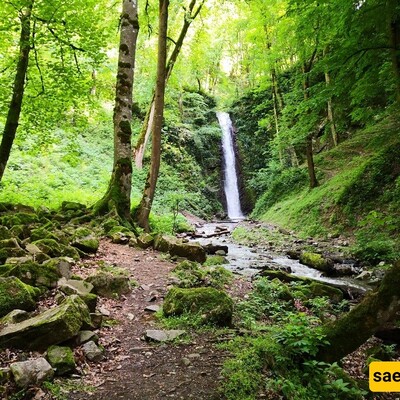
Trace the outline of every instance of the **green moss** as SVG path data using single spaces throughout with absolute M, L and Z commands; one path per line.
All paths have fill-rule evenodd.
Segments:
M 339 289 L 331 286 L 316 282 L 313 282 L 308 286 L 310 290 L 311 293 L 310 293 L 312 297 L 329 297 L 330 300 L 335 303 L 338 303 L 343 300 L 343 292 Z
M 40 294 L 40 290 L 25 284 L 22 281 L 15 277 L 2 277 L 0 280 L 0 318 L 13 310 L 18 308 L 26 311 L 30 311 L 34 310 L 36 303 L 36 299 Z
M 300 258 L 300 262 L 312 268 L 316 269 L 320 271 L 326 272 L 332 267 L 332 263 L 330 262 L 321 255 L 316 253 L 307 252 L 303 252 Z
M 224 326 L 231 324 L 233 308 L 233 300 L 225 293 L 213 288 L 195 288 L 189 289 L 173 288 L 168 293 L 163 304 L 163 311 L 165 316 L 179 316 L 187 313 L 192 314 L 201 314 L 204 323 L 213 323 L 217 325 Z
M 225 257 L 223 256 L 215 255 L 211 255 L 213 256 L 207 256 L 207 258 L 205 262 L 202 264 L 205 266 L 215 266 L 219 265 L 228 264 L 229 263 Z
M 86 281 L 91 283 L 94 287 L 93 291 L 100 296 L 110 298 L 120 297 L 123 294 L 128 294 L 131 290 L 129 276 L 125 273 L 120 273 L 117 269 L 117 272 L 101 271 L 94 275 L 87 278 Z
M 54 368 L 57 375 L 64 375 L 74 371 L 76 367 L 73 351 L 69 347 L 65 347 L 57 346 L 53 345 L 48 348 L 47 353 L 47 358 L 51 366 Z

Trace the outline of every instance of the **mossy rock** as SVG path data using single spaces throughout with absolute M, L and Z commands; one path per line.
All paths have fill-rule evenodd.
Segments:
M 339 289 L 322 283 L 316 282 L 314 282 L 309 285 L 308 286 L 311 292 L 311 296 L 314 297 L 328 297 L 332 302 L 337 303 L 338 303 L 343 300 L 343 292 Z
M 11 232 L 12 236 L 22 240 L 24 240 L 30 237 L 31 235 L 31 231 L 28 225 L 15 225 L 10 229 L 10 234 Z
M 13 276 L 17 277 L 22 281 L 27 284 L 38 287 L 42 287 L 53 288 L 57 286 L 57 282 L 61 276 L 60 272 L 54 265 L 48 264 L 39 264 L 33 261 L 29 261 L 24 263 L 8 266 L 10 265 L 5 265 L 0 267 L 0 274 L 3 276 Z M 1 272 L 2 269 L 5 272 Z
M 99 245 L 99 241 L 96 237 L 93 231 L 89 230 L 91 229 L 81 227 L 76 230 L 74 234 L 74 239 L 71 246 L 78 248 L 77 249 L 89 254 L 97 252 Z
M 201 314 L 204 323 L 212 323 L 221 326 L 228 326 L 232 323 L 233 301 L 225 292 L 212 288 L 193 288 L 189 289 L 173 288 L 168 293 L 163 304 L 163 312 L 165 316 L 177 316 L 188 313 L 195 314 Z
M 168 252 L 172 256 L 184 257 L 191 261 L 195 261 L 200 263 L 204 263 L 207 257 L 205 249 L 197 242 L 184 242 L 181 240 L 169 235 L 158 235 L 155 239 L 154 244 L 154 248 L 159 251 Z
M 275 279 L 276 278 L 280 280 L 282 282 L 310 282 L 312 281 L 305 278 L 299 277 L 298 277 L 280 270 L 263 270 L 258 274 L 256 275 L 262 277 L 266 277 L 271 280 Z
M 0 225 L 0 240 L 3 240 L 12 238 L 13 235 L 12 234 L 8 228 L 4 226 Z
M 112 229 L 120 225 L 120 223 L 117 219 L 113 218 L 109 218 L 105 220 L 101 225 L 103 228 L 105 233 L 109 233 Z
M 220 265 L 227 264 L 229 263 L 225 256 L 218 255 L 209 255 L 203 265 L 206 266 L 216 266 Z
M 60 242 L 60 238 L 55 234 L 47 229 L 43 227 L 32 229 L 30 237 L 32 242 L 33 242 L 44 239 L 52 239 L 58 242 Z
M 8 239 L 5 239 L 0 241 L 0 249 L 7 248 L 17 249 L 21 249 L 21 248 L 17 240 L 18 239 L 12 238 Z
M 51 257 L 70 257 L 75 260 L 79 260 L 80 258 L 79 252 L 75 248 L 61 244 L 52 239 L 43 239 L 32 242 L 32 244 L 36 245 L 43 253 L 48 255 Z
M 135 237 L 135 234 L 127 228 L 122 226 L 117 225 L 119 226 L 115 226 L 108 232 L 107 237 L 111 238 L 111 239 L 113 243 L 122 244 L 128 244 L 130 239 Z
M 8 258 L 15 258 L 24 257 L 28 255 L 27 252 L 26 252 L 21 248 L 9 247 L 11 248 L 6 248 L 0 249 L 0 259 L 4 259 L 4 258 L 6 255 L 6 259 L 4 261 L 5 263 Z
M 47 349 L 47 359 L 50 364 L 55 371 L 56 375 L 61 376 L 71 373 L 76 369 L 76 365 L 75 361 L 74 354 L 71 348 L 53 345 Z
M 141 233 L 137 238 L 137 244 L 140 248 L 145 249 L 146 249 L 152 246 L 154 242 L 154 237 L 151 235 L 147 233 Z
M 180 282 L 178 286 L 184 288 L 189 288 L 198 287 L 204 285 L 205 281 L 206 271 L 200 267 L 199 263 L 188 261 L 189 260 L 184 260 L 177 265 L 172 271 L 172 274 L 179 278 Z
M 316 269 L 329 275 L 334 272 L 333 269 L 334 264 L 332 260 L 325 258 L 321 255 L 316 253 L 307 252 L 303 252 L 300 257 L 300 261 L 301 263 L 310 267 Z
M 77 202 L 63 201 L 61 206 L 61 210 L 64 211 L 85 211 L 87 210 L 87 206 L 83 204 Z
M 115 272 L 105 271 L 100 271 L 95 275 L 87 277 L 85 281 L 91 283 L 94 287 L 93 292 L 98 295 L 103 297 L 110 298 L 120 297 L 121 295 L 126 294 L 131 292 L 131 288 L 129 276 L 125 273 L 121 273 L 121 271 L 117 269 Z
M 9 325 L 3 328 L 0 332 L 0 348 L 11 347 L 26 350 L 45 350 L 50 346 L 64 342 L 76 336 L 83 326 L 90 326 L 91 322 L 88 308 L 79 296 L 74 295 L 66 298 L 62 304 L 56 307 L 50 309 L 34 317 L 16 324 Z
M 8 214 L 0 218 L 0 224 L 5 226 L 9 228 L 11 228 L 16 225 L 28 225 L 40 222 L 38 217 L 37 214 L 31 213 L 25 213 L 21 212 L 21 213 Z
M 0 277 L 0 318 L 6 315 L 14 309 L 19 309 L 27 311 L 31 311 L 35 309 L 36 304 L 36 300 L 40 294 L 40 290 L 23 283 L 21 280 L 15 277 Z

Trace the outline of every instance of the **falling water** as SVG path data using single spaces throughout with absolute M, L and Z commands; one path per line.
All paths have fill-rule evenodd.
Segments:
M 235 152 L 233 140 L 233 132 L 232 123 L 229 114 L 224 112 L 217 112 L 217 117 L 222 130 L 222 144 L 224 159 L 224 163 L 225 167 L 224 172 L 224 187 L 227 204 L 227 210 L 229 219 L 234 220 L 245 218 L 241 209 L 237 176 L 236 167 Z

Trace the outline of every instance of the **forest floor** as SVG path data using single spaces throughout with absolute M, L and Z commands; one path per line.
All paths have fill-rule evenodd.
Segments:
M 124 268 L 129 271 L 130 275 L 138 284 L 129 295 L 119 300 L 111 300 L 101 299 L 99 305 L 103 312 L 110 313 L 109 321 L 115 321 L 99 331 L 100 343 L 106 349 L 106 359 L 97 364 L 83 362 L 80 368 L 83 375 L 81 382 L 85 389 L 81 391 L 72 389 L 67 396 L 69 400 L 87 399 L 106 400 L 123 399 L 154 400 L 169 399 L 205 399 L 210 400 L 223 398 L 218 389 L 222 379 L 221 372 L 222 365 L 227 354 L 216 348 L 216 343 L 224 340 L 224 336 L 230 334 L 225 331 L 221 334 L 207 330 L 190 332 L 181 340 L 163 344 L 147 342 L 144 338 L 146 330 L 162 328 L 153 313 L 145 310 L 150 305 L 161 305 L 164 297 L 172 282 L 169 274 L 176 264 L 166 260 L 164 255 L 153 250 L 143 250 L 111 243 L 107 240 L 103 240 L 97 254 L 91 259 L 84 261 L 84 272 L 89 273 L 91 269 L 101 261 Z M 243 298 L 251 289 L 251 283 L 247 277 L 235 276 L 234 283 L 227 289 L 233 298 Z M 82 275 L 82 267 L 78 271 Z

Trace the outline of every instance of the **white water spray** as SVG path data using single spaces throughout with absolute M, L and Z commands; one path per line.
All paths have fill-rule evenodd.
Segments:
M 236 166 L 235 152 L 233 138 L 233 129 L 231 120 L 229 114 L 224 112 L 217 112 L 217 116 L 222 132 L 222 144 L 224 159 L 224 187 L 227 204 L 227 210 L 229 219 L 234 220 L 245 218 L 241 209 L 238 184 Z

